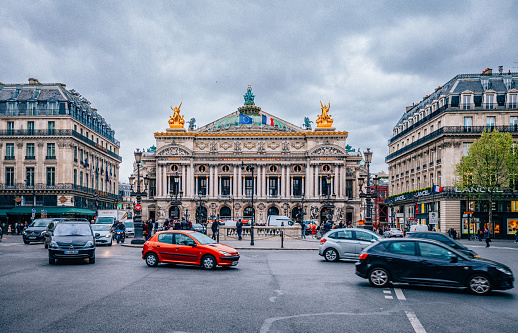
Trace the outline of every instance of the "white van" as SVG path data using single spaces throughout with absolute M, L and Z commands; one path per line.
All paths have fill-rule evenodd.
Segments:
M 409 232 L 424 232 L 429 231 L 428 226 L 426 225 L 411 225 L 410 228 Z
M 286 226 L 292 226 L 296 223 L 288 217 L 287 216 L 273 215 L 269 215 L 267 221 L 267 226 Z

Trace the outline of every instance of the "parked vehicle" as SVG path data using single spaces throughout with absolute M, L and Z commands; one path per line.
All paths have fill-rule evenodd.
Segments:
M 429 231 L 428 226 L 426 225 L 421 225 L 417 224 L 415 225 L 411 225 L 409 229 L 409 232 L 424 232 Z
M 205 234 L 206 234 L 207 231 L 206 226 L 205 226 L 202 224 L 193 224 L 192 226 L 192 230 Z
M 326 233 L 320 240 L 319 255 L 324 257 L 326 261 L 337 261 L 340 259 L 350 259 L 357 260 L 360 253 L 366 247 L 382 238 L 380 235 L 365 229 L 355 228 L 345 228 L 343 229 L 334 229 Z
M 286 216 L 276 215 L 269 215 L 267 219 L 267 226 L 292 226 L 296 223 L 293 220 Z
M 133 219 L 128 219 L 124 221 L 123 222 L 125 226 L 126 232 L 126 236 L 129 237 L 134 237 L 134 232 L 135 234 L 134 227 L 134 223 Z
M 94 233 L 98 233 L 100 237 L 96 237 L 95 240 L 96 245 L 107 245 L 112 246 L 113 238 L 113 234 L 109 225 L 105 224 L 92 224 L 91 227 Z
M 404 235 L 402 231 L 398 228 L 390 228 L 383 233 L 384 237 L 390 238 L 393 237 L 404 237 Z
M 144 245 L 142 253 L 142 257 L 148 266 L 157 266 L 160 262 L 169 263 L 174 263 L 194 265 L 199 265 L 206 269 L 213 269 L 217 266 L 233 266 L 237 265 L 240 257 L 239 252 L 235 249 L 231 247 L 217 242 L 205 235 L 198 232 L 187 230 L 171 230 L 154 234 Z
M 468 256 L 473 258 L 476 257 L 480 257 L 475 252 L 467 248 L 447 235 L 437 232 L 426 231 L 424 232 L 413 232 L 407 233 L 406 237 L 415 238 L 421 238 L 434 240 L 445 244 L 459 251 Z
M 78 259 L 82 260 L 88 257 L 90 265 L 95 263 L 95 237 L 100 237 L 99 232 L 94 235 L 90 223 L 88 222 L 69 220 L 63 220 L 56 224 L 50 234 L 50 242 L 48 248 L 49 260 L 49 264 L 54 264 L 57 259 Z
M 32 242 L 44 242 L 45 238 L 45 234 L 47 227 L 52 221 L 57 219 L 51 218 L 36 219 L 31 223 L 27 229 L 22 232 L 22 236 L 24 244 L 29 244 Z
M 96 221 L 95 219 L 95 224 L 106 224 L 112 226 L 115 222 L 116 221 L 115 217 L 97 217 Z
M 514 279 L 513 274 L 509 267 L 494 261 L 478 258 L 471 258 L 456 250 L 442 243 L 431 240 L 416 238 L 405 238 L 401 239 L 385 239 L 364 249 L 360 255 L 359 260 L 356 264 L 356 275 L 368 279 L 371 285 L 377 287 L 386 287 L 391 282 L 400 282 L 425 285 L 436 285 L 466 288 L 471 292 L 478 295 L 483 295 L 493 290 L 503 290 L 513 288 Z

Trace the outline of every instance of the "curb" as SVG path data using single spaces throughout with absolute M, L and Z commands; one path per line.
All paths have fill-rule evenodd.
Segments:
M 312 248 L 275 248 L 255 247 L 234 247 L 235 249 L 240 250 L 265 250 L 294 251 L 318 251 L 318 249 Z M 143 248 L 143 245 L 137 244 L 122 244 L 120 245 L 126 247 L 139 248 Z

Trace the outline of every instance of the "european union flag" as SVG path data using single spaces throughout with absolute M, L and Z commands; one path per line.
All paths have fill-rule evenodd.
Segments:
M 239 123 L 242 124 L 251 124 L 253 123 L 253 119 L 251 117 L 241 114 L 239 114 Z

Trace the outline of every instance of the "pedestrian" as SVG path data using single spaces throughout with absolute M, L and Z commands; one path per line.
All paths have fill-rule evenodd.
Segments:
M 451 238 L 456 239 L 457 239 L 457 231 L 453 228 L 452 227 L 452 233 L 453 237 Z
M 518 243 L 518 229 L 516 229 L 515 234 L 515 243 Z
M 187 223 L 185 219 L 186 218 L 182 218 L 181 225 L 181 229 L 183 230 L 187 230 Z
M 192 230 L 192 221 L 188 220 L 186 221 L 187 225 L 187 230 Z
M 478 233 L 478 239 L 480 243 L 482 241 L 482 237 L 483 233 L 481 228 L 479 228 Z
M 489 230 L 486 228 L 485 232 L 486 236 L 485 240 L 486 244 L 486 247 L 490 247 L 490 245 L 491 239 Z
M 155 233 L 158 232 L 158 221 L 155 220 L 154 223 L 154 231 Z
M 211 228 L 212 230 L 213 235 L 212 236 L 213 239 L 216 240 L 216 235 L 218 232 L 219 227 L 219 223 L 215 220 L 213 220 Z
M 238 240 L 242 240 L 242 228 L 243 224 L 241 220 L 242 219 L 239 219 L 236 224 L 236 229 L 238 236 Z
M 142 227 L 143 229 L 143 236 L 146 241 L 149 239 L 149 225 L 145 222 L 144 222 Z
M 11 224 L 8 225 L 8 230 L 7 234 L 10 235 L 11 235 L 12 229 Z
M 338 225 L 338 227 L 339 229 L 344 228 L 344 224 L 343 221 L 340 221 Z
M 306 239 L 306 223 L 305 225 L 304 221 L 301 221 L 301 239 Z M 518 239 L 518 236 L 517 237 Z
M 181 224 L 179 220 L 175 220 L 174 223 L 174 230 L 180 230 L 181 228 Z
M 324 225 L 324 233 L 326 233 L 331 230 L 331 223 L 330 225 L 329 220 L 327 220 Z

